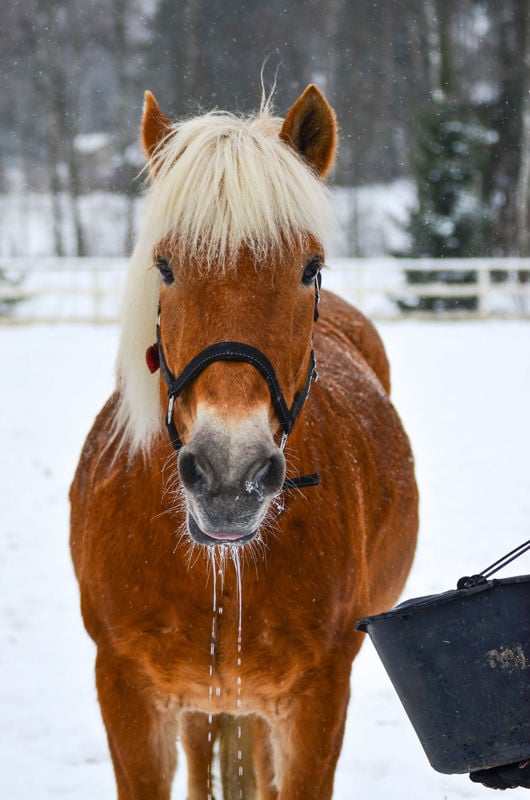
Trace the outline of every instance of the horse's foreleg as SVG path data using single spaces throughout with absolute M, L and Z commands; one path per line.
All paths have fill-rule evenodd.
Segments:
M 205 800 L 213 795 L 213 782 L 212 767 L 213 749 L 218 731 L 218 719 L 199 712 L 186 712 L 182 717 L 181 732 L 181 740 L 186 755 L 188 767 L 188 800 Z
M 109 648 L 99 647 L 96 663 L 96 680 L 99 700 L 111 751 L 118 790 L 118 800 L 169 800 L 172 780 L 176 765 L 176 746 L 177 718 L 151 688 L 135 664 L 118 656 Z
M 239 716 L 232 716 L 228 714 L 221 714 L 219 720 L 219 755 L 223 794 L 224 799 L 253 800 L 256 796 L 256 781 L 253 760 L 253 717 Z
M 274 757 L 271 742 L 271 729 L 269 724 L 264 718 L 255 716 L 254 721 L 253 756 L 256 776 L 257 790 L 257 797 L 261 800 L 277 800 L 278 796 L 278 792 L 275 781 L 274 762 Z
M 332 674 L 324 675 L 309 690 L 306 686 L 289 704 L 288 714 L 273 724 L 273 735 L 277 778 L 280 788 L 277 800 L 332 800 L 334 774 L 343 739 L 349 695 L 349 680 L 344 678 L 340 681 Z

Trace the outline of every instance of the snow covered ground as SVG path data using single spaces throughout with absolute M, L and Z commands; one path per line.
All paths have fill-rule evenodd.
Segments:
M 2 486 L 0 544 L 0 797 L 12 800 L 102 800 L 115 797 L 113 777 L 93 684 L 93 647 L 81 625 L 77 594 L 67 548 L 67 490 L 84 437 L 98 408 L 111 389 L 117 331 L 114 327 L 64 326 L 0 328 L 2 391 L 0 398 L 0 477 Z M 421 536 L 417 558 L 404 598 L 453 588 L 460 575 L 478 571 L 530 535 L 530 428 L 528 417 L 530 390 L 530 324 L 519 322 L 420 323 L 407 321 L 379 325 L 392 360 L 395 402 L 406 424 L 415 451 L 421 496 Z M 441 776 L 430 767 L 370 643 L 366 643 L 353 671 L 353 696 L 344 747 L 336 777 L 335 800 L 453 800 L 494 797 L 490 790 L 472 784 L 466 776 Z M 530 573 L 527 555 L 504 574 Z M 182 773 L 175 785 L 174 798 L 185 798 Z M 529 797 L 523 789 L 507 797 Z

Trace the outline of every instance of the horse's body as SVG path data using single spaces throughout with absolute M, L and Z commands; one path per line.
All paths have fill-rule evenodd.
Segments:
M 345 722 L 351 665 L 363 638 L 353 630 L 356 619 L 391 606 L 401 590 L 412 559 L 417 523 L 417 499 L 409 444 L 390 401 L 388 365 L 380 339 L 370 323 L 346 303 L 324 291 L 313 339 L 319 377 L 289 436 L 284 457 L 278 445 L 281 432 L 268 384 L 251 359 L 209 364 L 174 399 L 173 415 L 184 443 L 176 464 L 163 422 L 167 404 L 164 382 L 149 374 L 156 388 L 155 419 L 146 421 L 150 400 L 138 401 L 142 413 L 134 417 L 141 379 L 126 374 L 132 351 L 125 329 L 117 389 L 98 417 L 87 440 L 72 488 L 72 553 L 80 586 L 84 622 L 98 649 L 96 669 L 98 693 L 113 759 L 120 800 L 168 800 L 175 763 L 175 739 L 180 734 L 188 758 L 189 800 L 213 796 L 210 766 L 215 738 L 219 738 L 225 797 L 330 799 Z M 163 249 L 155 290 L 140 286 L 135 304 L 161 304 L 159 352 L 174 377 L 199 352 L 222 339 L 246 343 L 267 355 L 289 407 L 306 382 L 313 326 L 315 253 L 322 249 L 313 232 L 260 253 L 246 241 L 216 249 L 227 268 L 202 270 L 166 233 L 154 236 L 155 260 Z M 313 88 L 293 107 L 280 132 L 281 148 L 297 147 L 321 175 L 329 168 L 335 141 L 333 114 Z M 150 96 L 144 114 L 143 141 L 152 164 L 154 193 L 161 162 L 156 160 L 161 138 L 168 141 L 168 123 Z M 286 468 L 288 477 L 319 471 L 320 485 L 281 491 Z M 213 261 L 200 240 L 195 243 L 205 262 Z M 314 144 L 321 132 L 328 142 Z

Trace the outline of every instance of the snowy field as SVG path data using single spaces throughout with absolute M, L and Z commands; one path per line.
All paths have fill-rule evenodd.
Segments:
M 95 414 L 111 388 L 117 330 L 113 327 L 71 326 L 0 328 L 2 387 L 0 413 L 2 508 L 0 535 L 0 797 L 15 800 L 102 800 L 115 798 L 113 777 L 93 684 L 93 647 L 81 626 L 77 592 L 67 550 L 68 518 L 67 491 L 83 439 Z M 393 362 L 394 400 L 405 422 L 415 450 L 421 497 L 421 540 L 416 561 L 404 598 L 453 588 L 461 575 L 478 571 L 530 535 L 530 428 L 528 416 L 530 389 L 530 324 L 521 322 L 415 323 L 409 321 L 379 325 Z M 336 778 L 335 800 L 449 800 L 492 797 L 492 791 L 472 784 L 466 776 L 444 776 L 432 771 L 370 643 L 366 643 L 353 671 L 353 696 L 344 747 Z M 530 573 L 529 555 L 503 574 Z M 175 783 L 174 798 L 185 798 L 182 772 Z M 523 789 L 507 797 L 529 797 Z

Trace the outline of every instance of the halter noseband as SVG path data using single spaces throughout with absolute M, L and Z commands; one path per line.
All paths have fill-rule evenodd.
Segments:
M 178 451 L 183 446 L 173 418 L 173 406 L 175 400 L 187 386 L 191 384 L 206 367 L 217 361 L 246 362 L 257 368 L 265 379 L 269 388 L 272 402 L 282 430 L 282 449 L 284 448 L 286 439 L 290 433 L 308 395 L 312 381 L 317 379 L 316 364 L 313 350 L 311 350 L 309 369 L 303 389 L 295 398 L 290 410 L 287 405 L 271 362 L 259 349 L 244 343 L 231 341 L 218 342 L 204 349 L 190 361 L 177 378 L 171 372 L 166 361 L 160 338 L 160 326 L 157 324 L 157 341 L 161 371 L 167 384 L 169 401 L 166 424 L 173 447 Z

